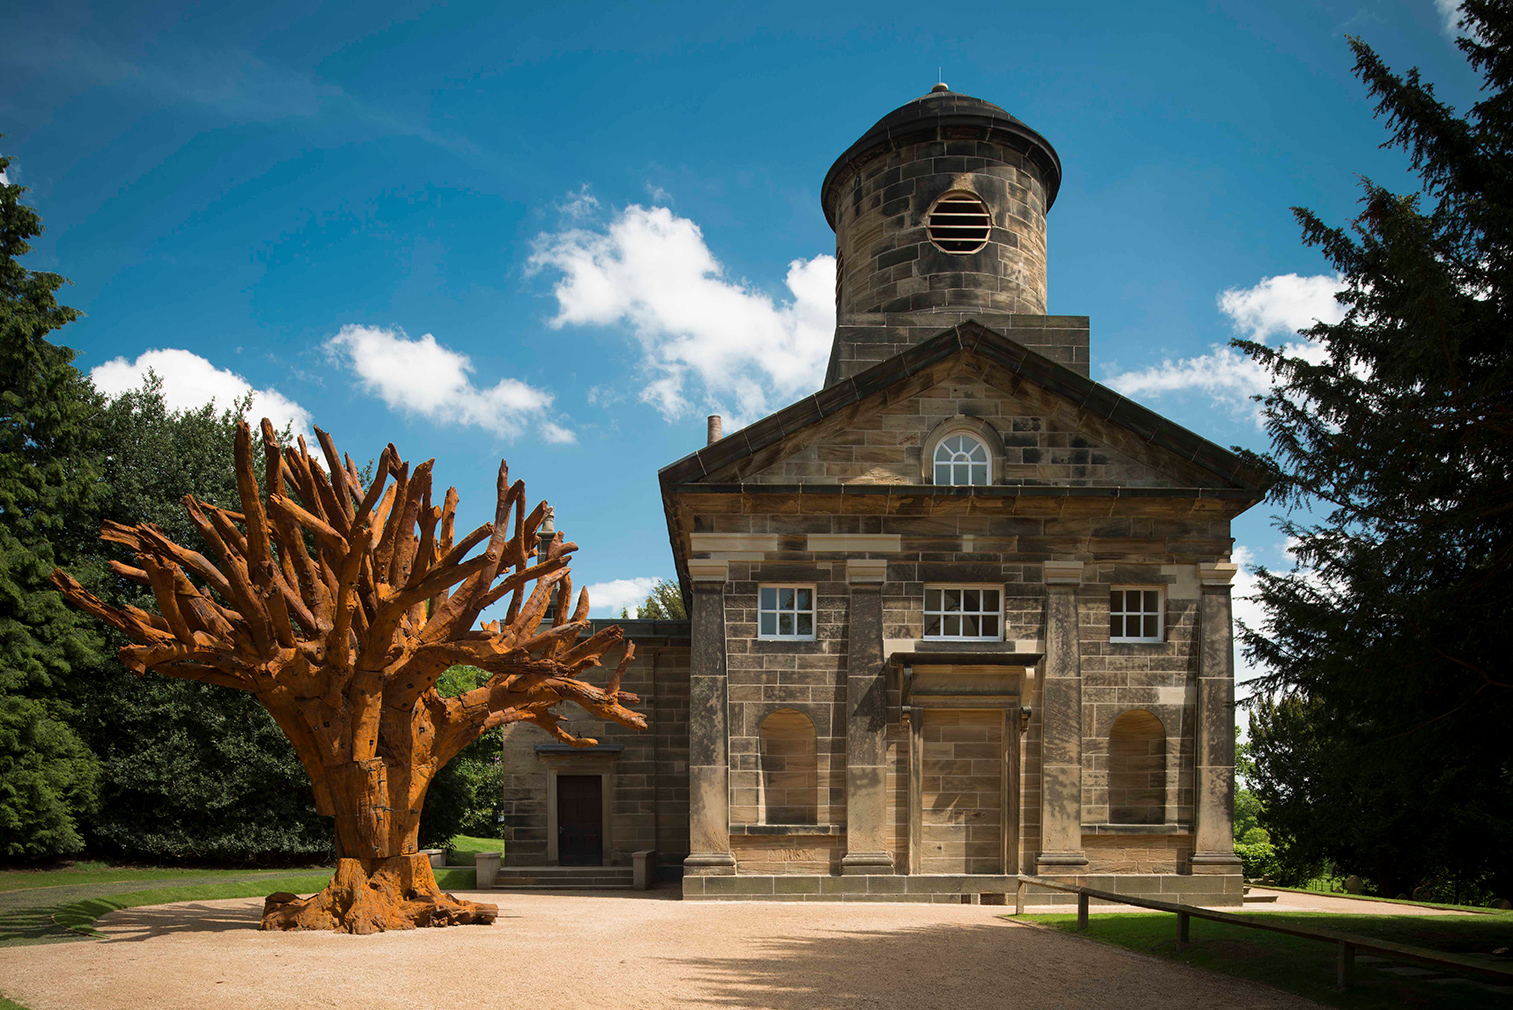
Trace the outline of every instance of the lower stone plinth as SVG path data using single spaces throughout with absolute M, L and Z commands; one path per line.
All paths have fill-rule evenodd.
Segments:
M 790 875 L 740 874 L 723 876 L 697 875 L 683 877 L 683 899 L 691 900 L 961 902 L 964 896 L 988 904 L 1013 904 L 1019 881 L 1015 875 L 885 874 L 857 875 Z M 1111 892 L 1204 906 L 1240 906 L 1243 899 L 1243 878 L 1238 875 L 1133 874 L 1064 876 L 1050 877 L 1060 883 L 1077 884 Z M 1076 895 L 1027 885 L 1026 901 L 1035 905 L 1076 905 Z M 1106 903 L 1093 898 L 1094 905 Z

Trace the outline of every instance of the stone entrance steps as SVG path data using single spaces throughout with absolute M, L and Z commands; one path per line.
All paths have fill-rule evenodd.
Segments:
M 513 890 L 566 889 L 632 889 L 634 884 L 634 869 L 630 866 L 542 866 L 534 867 L 514 866 L 500 868 L 495 883 L 495 889 Z

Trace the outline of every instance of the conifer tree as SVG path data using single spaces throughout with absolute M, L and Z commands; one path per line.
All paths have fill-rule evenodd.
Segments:
M 1256 788 L 1266 806 L 1262 821 L 1298 859 L 1333 858 L 1344 869 L 1374 876 L 1385 894 L 1407 891 L 1426 874 L 1513 892 L 1513 751 L 1506 742 L 1513 708 L 1513 223 L 1513 3 L 1467 0 L 1465 35 L 1457 42 L 1484 83 L 1482 99 L 1461 116 L 1414 70 L 1399 76 L 1363 40 L 1351 39 L 1356 71 L 1421 181 L 1421 192 L 1402 195 L 1363 179 L 1362 213 L 1348 228 L 1328 224 L 1307 210 L 1295 209 L 1306 243 L 1318 247 L 1343 277 L 1344 320 L 1305 331 L 1325 352 L 1314 362 L 1253 342 L 1236 343 L 1274 373 L 1274 390 L 1263 399 L 1271 454 L 1252 458 L 1273 475 L 1272 499 L 1291 510 L 1281 528 L 1293 539 L 1296 571 L 1258 571 L 1264 623 L 1240 634 L 1248 654 L 1266 668 L 1252 725 Z
M 77 820 L 94 802 L 97 764 L 68 724 L 68 677 L 77 667 L 98 661 L 99 636 L 78 613 L 67 607 L 47 578 L 56 564 L 73 564 L 93 538 L 93 511 L 99 490 L 92 423 L 99 403 L 91 385 L 72 364 L 73 351 L 49 342 L 48 334 L 75 319 L 78 313 L 58 303 L 55 293 L 65 280 L 57 274 L 28 270 L 18 262 L 42 228 L 37 212 L 20 201 L 26 187 L 0 181 L 0 858 L 23 859 L 77 851 L 82 845 Z M 0 156 L 0 179 L 11 162 Z

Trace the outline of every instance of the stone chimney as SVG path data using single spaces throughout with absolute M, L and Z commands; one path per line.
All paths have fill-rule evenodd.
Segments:
M 707 445 L 712 445 L 723 438 L 722 429 L 722 416 L 717 414 L 708 415 L 707 424 Z

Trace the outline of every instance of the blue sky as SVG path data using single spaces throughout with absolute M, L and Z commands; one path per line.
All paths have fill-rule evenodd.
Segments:
M 825 169 L 873 121 L 936 83 L 998 103 L 1044 134 L 1060 152 L 1066 177 L 1048 221 L 1050 312 L 1091 315 L 1093 374 L 1224 445 L 1265 445 L 1247 398 L 1257 377 L 1220 347 L 1237 332 L 1278 340 L 1332 308 L 1328 265 L 1301 242 L 1288 207 L 1302 204 L 1339 223 L 1356 214 L 1357 173 L 1403 189 L 1412 181 L 1351 71 L 1345 35 L 1360 34 L 1398 70 L 1417 65 L 1457 107 L 1474 101 L 1477 82 L 1454 47 L 1449 2 L 1323 3 L 991 4 L 593 5 L 31 4 L 10 11 L 0 67 L 0 147 L 48 226 L 28 264 L 70 277 L 65 299 L 88 315 L 58 335 L 107 389 L 131 384 L 150 363 L 183 402 L 253 387 L 267 411 L 330 430 L 342 448 L 366 460 L 392 439 L 411 460 L 436 455 L 438 477 L 459 487 L 465 519 L 486 520 L 498 458 L 556 507 L 559 526 L 580 544 L 577 583 L 601 585 L 594 612 L 616 611 L 640 587 L 615 583 L 672 574 L 654 472 L 701 445 L 707 412 L 749 421 L 817 387 L 830 342 L 833 239 L 816 197 Z M 1263 505 L 1235 526 L 1245 558 L 1279 564 L 1282 547 Z

